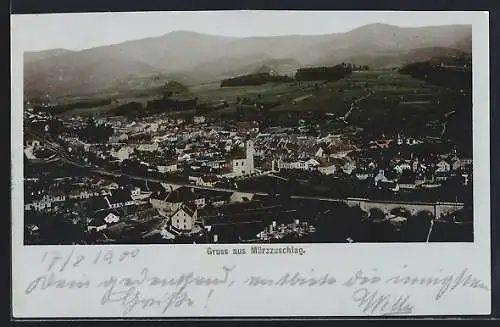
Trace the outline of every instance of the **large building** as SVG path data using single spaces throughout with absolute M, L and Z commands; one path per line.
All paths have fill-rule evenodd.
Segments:
M 255 150 L 253 141 L 247 139 L 245 146 L 245 158 L 236 158 L 232 160 L 232 164 L 233 174 L 236 176 L 241 176 L 254 173 L 255 172 L 254 161 Z

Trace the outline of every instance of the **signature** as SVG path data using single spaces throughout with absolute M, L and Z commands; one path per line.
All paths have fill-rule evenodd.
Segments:
M 410 302 L 410 296 L 396 296 L 392 294 L 383 294 L 376 290 L 371 292 L 368 288 L 359 288 L 353 292 L 352 299 L 364 314 L 381 315 L 405 315 L 411 314 L 413 310 L 413 306 Z

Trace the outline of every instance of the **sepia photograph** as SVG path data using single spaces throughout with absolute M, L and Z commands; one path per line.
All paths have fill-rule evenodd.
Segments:
M 491 272 L 489 12 L 474 11 L 309 11 L 222 10 L 216 11 L 166 11 L 36 14 L 15 13 L 11 18 L 11 99 L 12 316 L 18 319 L 78 319 L 263 320 L 267 318 L 394 317 L 488 315 L 492 313 Z
M 425 19 L 394 15 L 353 13 L 341 20 L 343 13 L 325 12 L 312 14 L 289 12 L 154 12 L 132 17 L 132 13 L 42 15 L 19 17 L 30 40 L 25 42 L 23 58 L 23 245 L 206 244 L 254 244 L 252 251 L 264 251 L 256 245 L 274 243 L 386 243 L 475 242 L 473 187 L 474 182 L 472 80 L 472 25 L 434 14 Z

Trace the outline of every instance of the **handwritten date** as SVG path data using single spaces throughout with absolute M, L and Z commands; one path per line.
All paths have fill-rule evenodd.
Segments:
M 94 265 L 103 264 L 111 264 L 132 259 L 138 256 L 140 252 L 138 248 L 131 250 L 124 250 L 118 251 L 113 249 L 103 250 L 99 250 L 97 254 L 87 255 L 82 253 L 78 253 L 74 247 L 69 253 L 65 253 L 55 250 L 56 251 L 45 252 L 42 258 L 42 262 L 47 264 L 47 271 L 53 271 L 57 269 L 60 273 L 69 268 L 76 268 L 84 263 L 89 263 Z

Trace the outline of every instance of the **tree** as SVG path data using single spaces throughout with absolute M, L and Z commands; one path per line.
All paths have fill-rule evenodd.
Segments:
M 407 217 L 407 221 L 403 224 L 401 228 L 399 237 L 400 241 L 405 242 L 425 242 L 427 238 L 431 224 L 431 220 L 434 218 L 432 213 L 428 211 L 419 211 L 415 216 L 411 216 Z
M 411 215 L 410 211 L 408 209 L 401 207 L 391 210 L 390 214 L 400 217 L 409 218 Z
M 385 219 L 385 215 L 383 211 L 381 209 L 375 208 L 371 208 L 369 211 L 369 217 L 372 219 L 379 219 L 377 220 Z

